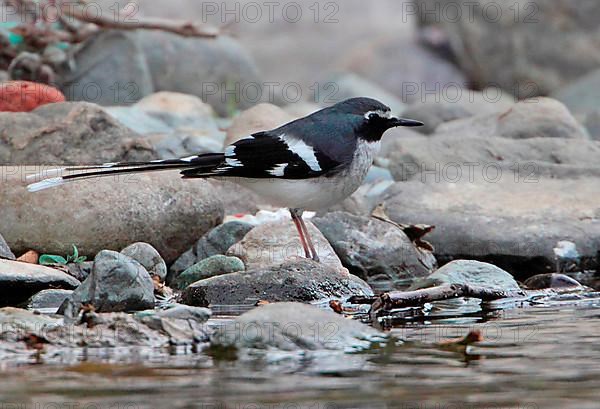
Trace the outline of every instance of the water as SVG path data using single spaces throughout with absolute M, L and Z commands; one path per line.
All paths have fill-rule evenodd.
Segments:
M 1 409 L 28 408 L 197 408 L 416 408 L 420 409 L 501 408 L 535 409 L 542 408 L 598 408 L 600 394 L 600 299 L 593 295 L 577 300 L 544 301 L 535 306 L 503 305 L 495 304 L 483 311 L 472 304 L 442 304 L 424 311 L 387 321 L 394 335 L 405 340 L 404 344 L 329 360 L 326 356 L 312 361 L 298 362 L 281 361 L 277 363 L 216 361 L 203 353 L 172 355 L 166 351 L 137 350 L 90 352 L 86 359 L 79 350 L 72 357 L 47 358 L 44 365 L 36 364 L 33 357 L 25 365 L 0 364 L 2 380 L 0 384 Z M 462 336 L 475 327 L 482 332 L 485 340 L 465 351 L 444 349 L 437 345 L 440 340 Z

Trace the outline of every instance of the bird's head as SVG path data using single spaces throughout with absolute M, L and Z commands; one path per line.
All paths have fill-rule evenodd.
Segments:
M 384 132 L 391 128 L 403 126 L 406 127 L 415 127 L 424 125 L 422 122 L 409 119 L 400 118 L 393 116 L 389 107 L 375 99 L 361 97 L 357 98 L 352 98 L 338 103 L 331 107 L 336 113 L 345 115 L 350 120 L 356 124 L 358 137 L 370 141 L 376 141 L 380 140 Z

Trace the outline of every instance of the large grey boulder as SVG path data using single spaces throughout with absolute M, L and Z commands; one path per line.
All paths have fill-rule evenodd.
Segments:
M 406 108 L 402 113 L 402 117 L 418 120 L 423 122 L 425 126 L 414 128 L 415 131 L 426 134 L 430 134 L 434 132 L 439 125 L 446 122 L 473 116 L 505 112 L 515 103 L 514 97 L 501 90 L 494 88 L 489 88 L 482 91 L 475 91 L 467 89 L 456 88 L 455 92 L 451 93 L 450 92 L 431 95 L 427 95 L 420 101 L 415 102 Z
M 517 139 L 538 138 L 544 137 L 549 138 L 588 139 L 588 135 L 584 127 L 574 118 L 566 107 L 557 100 L 541 97 L 518 102 L 502 111 L 479 115 L 473 117 L 447 122 L 439 126 L 436 130 L 436 135 L 463 137 L 500 137 Z
M 29 113 L 0 113 L 0 126 L 5 137 L 0 138 L 0 163 L 5 165 L 12 164 L 16 165 L 89 164 L 123 161 L 142 161 L 154 159 L 155 155 L 152 145 L 138 134 L 124 126 L 96 105 L 82 102 L 74 103 L 69 102 L 44 105 Z
M 213 39 L 187 38 L 170 33 L 159 31 L 141 30 L 139 34 L 139 43 L 144 53 L 155 91 L 171 91 L 195 95 L 211 105 L 220 116 L 230 115 L 232 109 L 245 109 L 258 102 L 250 92 L 234 91 L 237 89 L 241 90 L 247 87 L 258 87 L 262 95 L 261 81 L 256 67 L 248 52 L 234 39 L 225 35 L 221 35 Z
M 162 255 L 166 263 L 172 262 L 201 236 L 223 220 L 222 202 L 215 195 L 207 182 L 200 180 L 182 180 L 177 172 L 163 172 L 103 178 L 72 183 L 56 188 L 34 193 L 27 192 L 24 181 L 26 175 L 38 172 L 45 168 L 35 167 L 0 168 L 7 177 L 0 185 L 0 208 L 2 212 L 0 219 L 0 230 L 14 252 L 21 253 L 33 249 L 43 254 L 71 254 L 73 243 L 78 247 L 80 254 L 92 257 L 104 249 L 120 250 L 134 242 L 148 242 Z
M 456 61 L 477 88 L 496 84 L 521 98 L 547 94 L 597 68 L 600 61 L 600 31 L 596 18 L 600 12 L 600 3 L 592 1 L 573 1 L 569 0 L 545 1 L 518 0 L 513 2 L 490 2 L 486 0 L 466 1 L 457 3 L 453 0 L 415 0 L 425 22 L 428 10 L 459 10 L 461 14 L 458 19 L 454 12 L 429 12 L 429 17 L 438 20 L 432 21 L 445 32 Z
M 153 79 L 142 48 L 139 43 L 140 31 L 125 31 L 111 30 L 100 32 L 86 42 L 76 51 L 75 56 L 76 65 L 74 70 L 66 70 L 62 75 L 62 91 L 69 100 L 94 102 L 100 105 L 128 105 L 133 103 L 154 91 Z
M 391 130 L 382 143 L 382 156 L 388 160 L 389 169 L 396 180 L 414 180 L 438 182 L 445 181 L 471 180 L 485 176 L 490 181 L 495 181 L 499 173 L 505 177 L 512 177 L 517 180 L 535 180 L 540 176 L 547 176 L 557 178 L 599 175 L 600 166 L 597 159 L 600 154 L 600 142 L 586 139 L 576 139 L 535 137 L 524 139 L 516 139 L 493 136 L 483 137 L 462 137 L 458 135 L 447 135 L 394 137 L 395 132 Z
M 4 260 L 0 259 L 0 306 L 15 305 L 25 302 L 30 297 L 40 291 L 52 288 L 68 289 L 72 289 L 79 286 L 80 282 L 69 275 L 59 270 L 39 265 L 32 264 L 9 260 Z
M 222 116 L 230 114 L 230 109 L 244 109 L 257 102 L 240 90 L 246 86 L 261 86 L 254 63 L 249 55 L 237 41 L 222 34 L 215 39 L 185 37 L 158 30 L 123 31 L 112 30 L 101 32 L 75 53 L 76 70 L 64 74 L 63 90 L 69 99 L 95 102 L 102 105 L 130 105 L 157 91 L 171 91 L 195 95 L 207 102 Z M 240 87 L 239 92 L 228 93 L 231 87 Z
M 374 344 L 384 342 L 388 339 L 383 333 L 367 325 L 351 319 L 346 319 L 330 311 L 325 311 L 313 306 L 299 303 L 284 302 L 261 306 L 243 314 L 228 324 L 219 329 L 211 338 L 211 346 L 215 348 L 232 348 L 242 352 L 246 350 L 316 351 L 321 350 L 335 350 L 349 352 L 357 352 L 368 348 Z
M 252 305 L 259 301 L 296 301 L 307 302 L 331 298 L 345 298 L 355 295 L 371 295 L 372 291 L 368 284 L 359 278 L 307 259 L 296 260 L 249 271 L 222 275 L 195 282 L 186 288 L 182 294 L 183 303 L 190 305 L 206 307 L 212 305 Z
M 382 197 L 387 212 L 391 219 L 400 223 L 408 222 L 423 223 L 437 226 L 426 238 L 434 245 L 437 259 L 441 263 L 458 258 L 465 258 L 491 262 L 522 279 L 534 274 L 554 271 L 555 265 L 553 249 L 558 241 L 567 240 L 576 243 L 578 251 L 590 268 L 595 268 L 597 252 L 600 247 L 600 215 L 596 199 L 600 194 L 600 185 L 598 177 L 582 177 L 574 179 L 554 179 L 542 177 L 529 182 L 523 179 L 516 183 L 513 174 L 505 175 L 494 183 L 476 179 L 470 183 L 468 179 L 453 183 L 431 180 L 425 183 L 420 181 L 398 182 L 387 190 Z

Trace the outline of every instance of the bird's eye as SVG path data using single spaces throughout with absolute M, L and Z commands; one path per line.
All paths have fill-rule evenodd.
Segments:
M 368 120 L 371 121 L 375 120 L 379 118 L 379 114 L 378 116 L 376 113 L 371 113 L 370 115 L 369 113 Z

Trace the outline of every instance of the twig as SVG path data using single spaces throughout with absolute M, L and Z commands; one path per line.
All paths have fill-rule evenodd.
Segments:
M 219 32 L 217 28 L 211 26 L 195 24 L 191 22 L 182 22 L 153 18 L 145 18 L 144 20 L 130 21 L 121 21 L 121 19 L 113 19 L 100 15 L 96 16 L 88 15 L 78 8 L 72 7 L 62 9 L 65 14 L 82 22 L 91 23 L 96 25 L 101 28 L 106 28 L 126 30 L 147 29 L 155 29 L 174 33 L 186 37 L 195 37 L 214 38 L 218 36 Z M 80 0 L 79 3 L 86 4 L 86 1 Z
M 477 298 L 486 301 L 490 301 L 505 298 L 525 296 L 526 292 L 521 290 L 507 291 L 490 289 L 462 284 L 452 284 L 406 292 L 394 291 L 382 294 L 372 304 L 370 312 L 371 314 L 383 311 L 389 311 L 394 309 L 418 306 L 435 301 L 439 301 L 454 298 L 462 297 Z

